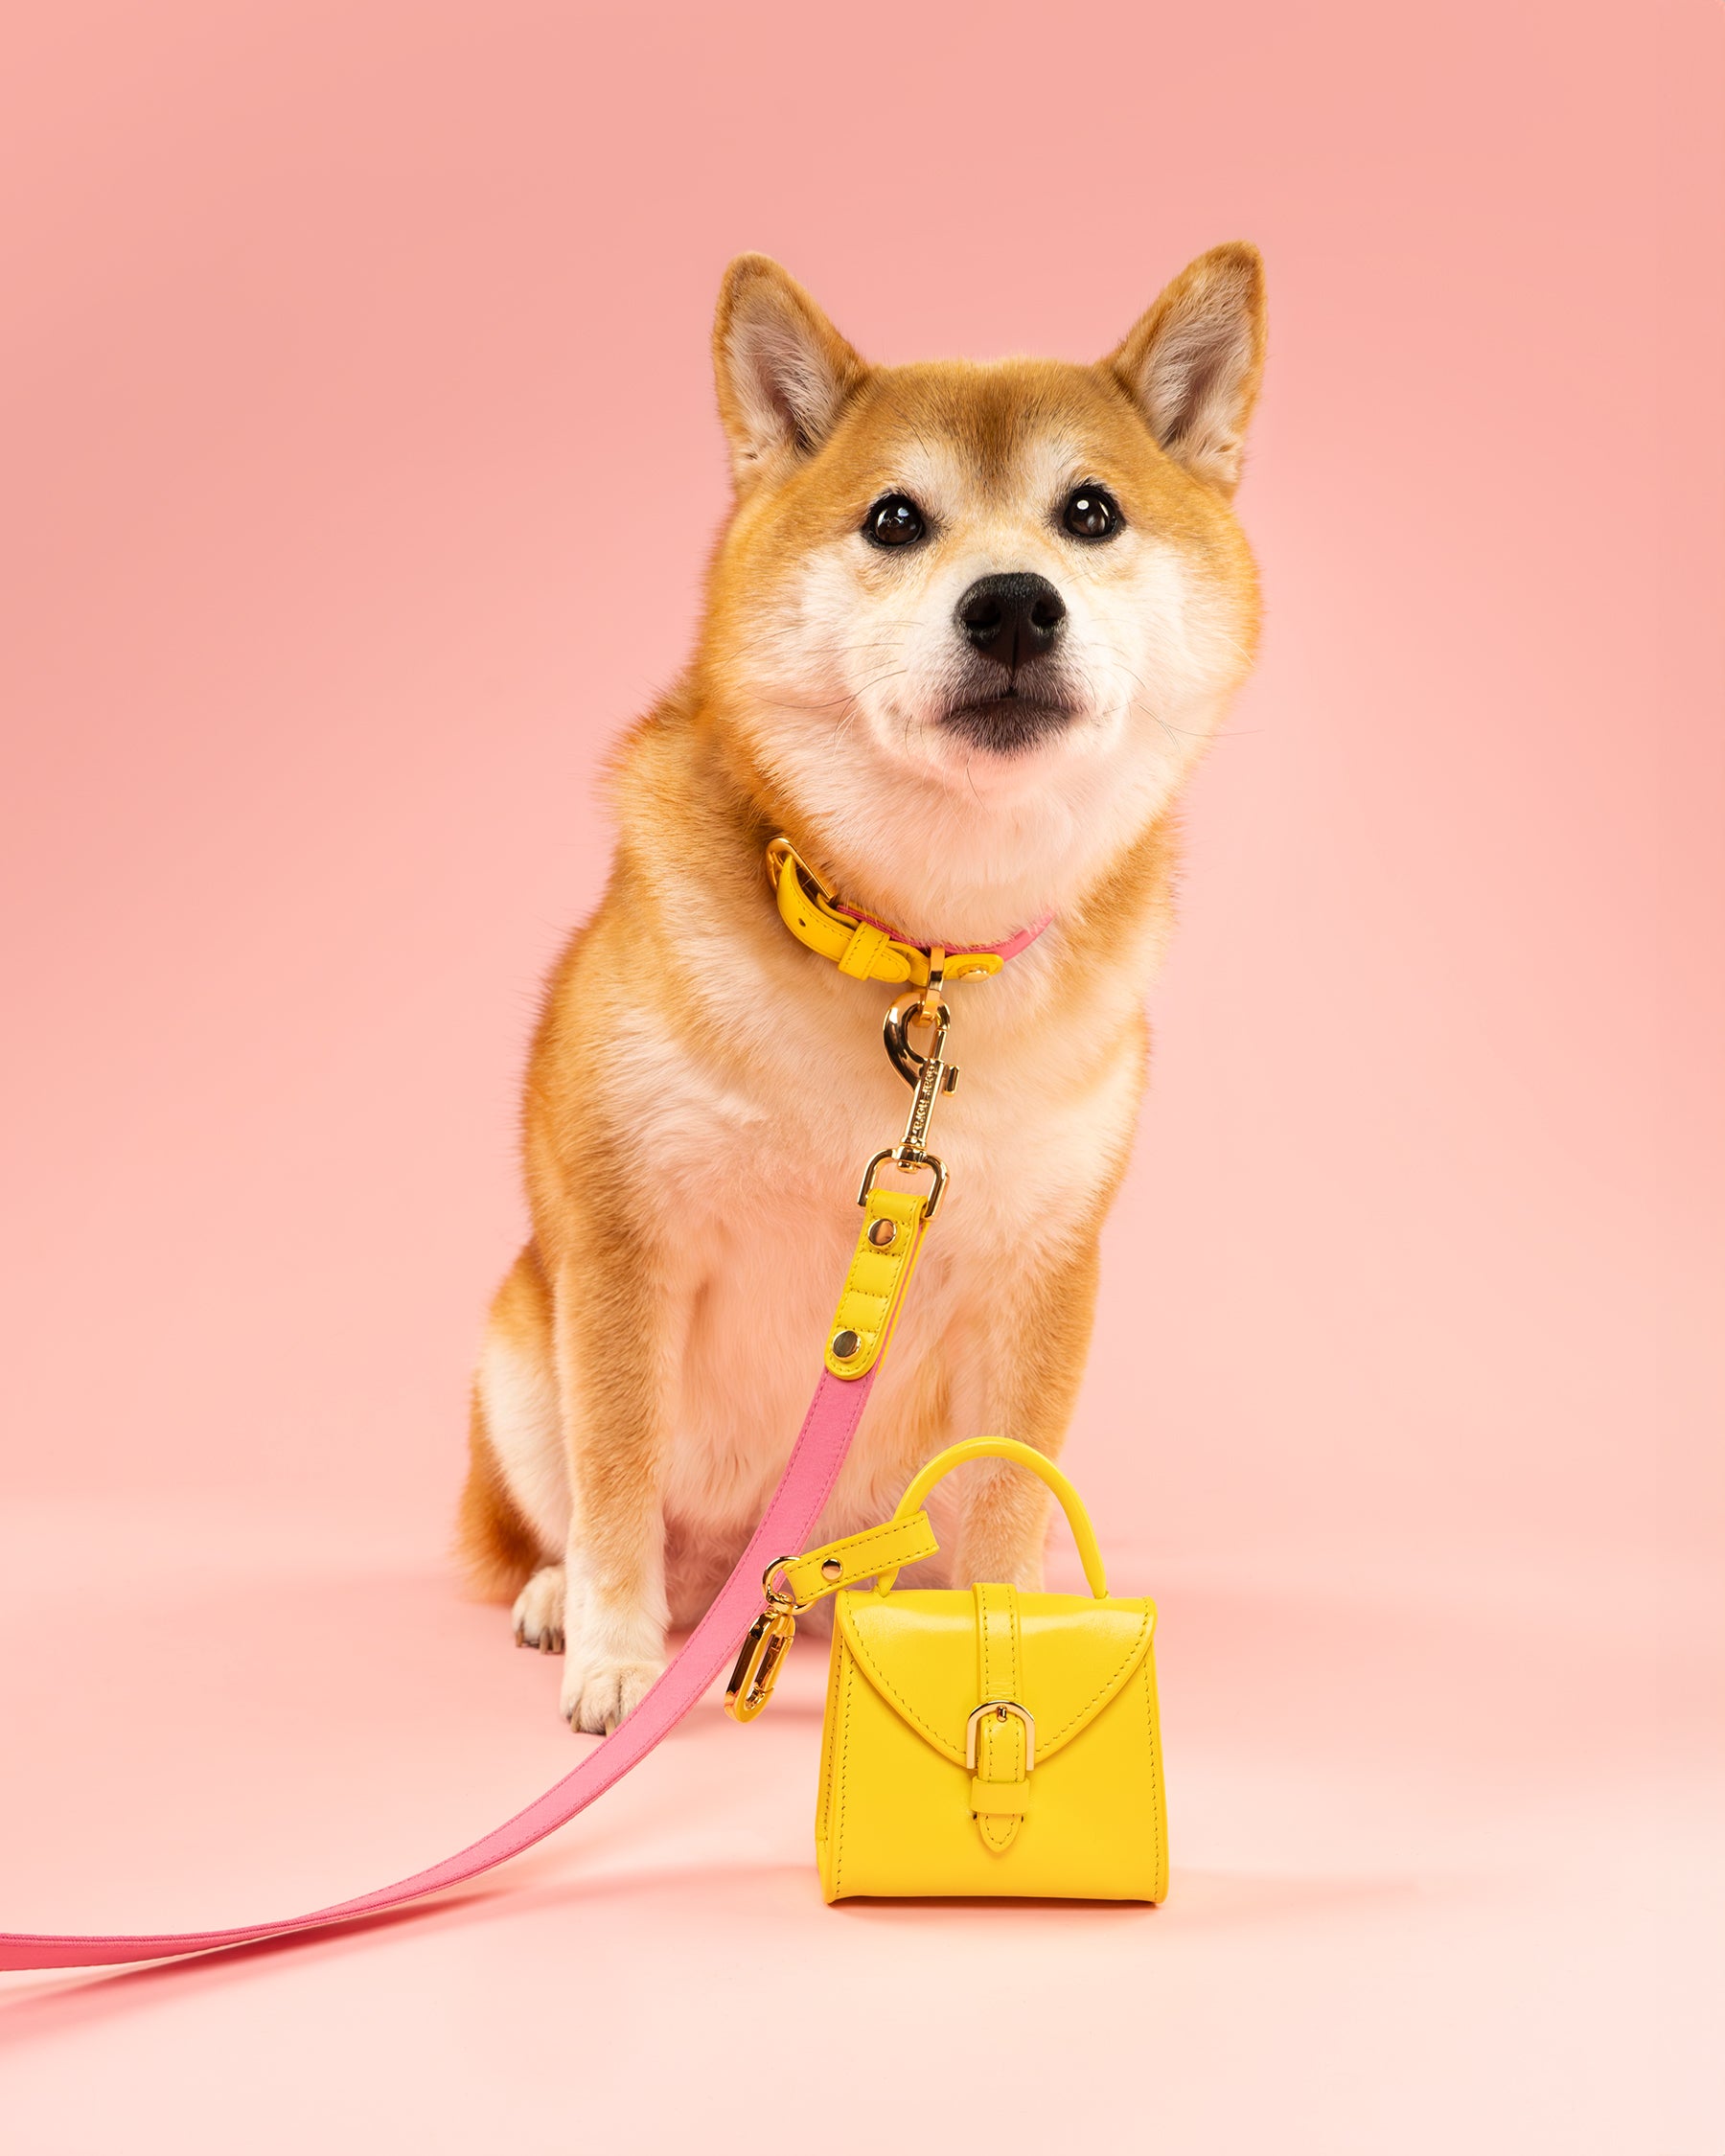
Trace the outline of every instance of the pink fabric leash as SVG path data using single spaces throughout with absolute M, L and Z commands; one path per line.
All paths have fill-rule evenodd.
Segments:
M 761 1573 L 771 1559 L 805 1548 L 849 1451 L 880 1365 L 848 1381 L 824 1370 L 778 1486 L 746 1550 L 698 1626 L 637 1709 L 569 1774 L 509 1821 L 459 1852 L 393 1885 L 291 1918 L 203 1932 L 108 1936 L 0 1935 L 0 1970 L 40 1969 L 134 1962 L 190 1954 L 342 1924 L 371 1916 L 475 1877 L 517 1855 L 570 1820 L 634 1767 L 700 1702 L 732 1657 L 762 1603 Z

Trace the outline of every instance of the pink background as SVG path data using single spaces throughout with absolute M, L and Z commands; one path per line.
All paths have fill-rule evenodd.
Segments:
M 460 1602 L 444 1558 L 479 1311 L 519 1234 L 514 1096 L 540 971 L 604 876 L 599 757 L 684 654 L 724 482 L 704 344 L 723 263 L 746 245 L 780 256 L 872 356 L 1101 351 L 1193 252 L 1243 234 L 1269 258 L 1273 358 L 1241 507 L 1267 583 L 1263 665 L 1193 792 L 1183 930 L 1156 1003 L 1156 1078 L 1135 1169 L 1111 1227 L 1097 1344 L 1070 1457 L 1123 1581 L 1160 1594 L 1176 1885 L 1162 1912 L 819 1906 L 809 1841 L 820 1649 L 750 1733 L 705 1710 L 620 1794 L 485 1892 L 366 1934 L 172 1970 L 0 1985 L 0 2116 L 16 2149 L 503 2148 L 547 2129 L 593 2147 L 755 2147 L 764 2119 L 954 2141 L 1003 2103 L 1022 2146 L 1717 2156 L 1721 1808 L 1720 1131 L 1721 16 L 1709 5 L 1118 6 L 637 7 L 61 2 L 12 17 L 0 52 L 0 471 L 5 1269 L 0 1480 L 0 1919 L 35 1929 L 186 1924 L 283 1914 L 394 1876 L 487 1826 L 573 1761 L 549 1663 L 513 1654 L 501 1615 Z M 735 2071 L 743 1998 L 795 1972 L 762 2052 L 777 2082 Z

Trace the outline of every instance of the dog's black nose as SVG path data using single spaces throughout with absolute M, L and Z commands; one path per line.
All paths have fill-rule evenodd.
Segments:
M 1045 576 L 1022 572 L 987 576 L 972 585 L 957 604 L 956 618 L 961 632 L 979 653 L 1012 670 L 1050 650 L 1068 612 L 1057 589 Z

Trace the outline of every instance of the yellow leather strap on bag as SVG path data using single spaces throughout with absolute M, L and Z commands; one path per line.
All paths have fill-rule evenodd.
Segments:
M 1017 1713 L 983 1713 L 977 1727 L 977 1763 L 971 1790 L 972 1806 L 984 1846 L 999 1854 L 1012 1846 L 1030 1803 L 1026 1751 L 1027 1729 Z M 978 1636 L 979 1699 L 984 1703 L 1022 1702 L 1023 1663 L 1017 1595 L 1012 1586 L 978 1583 L 974 1589 Z
M 885 1565 L 894 1570 L 936 1553 L 939 1546 L 927 1513 L 921 1510 L 828 1544 L 785 1562 L 777 1571 L 799 1610 L 818 1599 L 878 1573 Z

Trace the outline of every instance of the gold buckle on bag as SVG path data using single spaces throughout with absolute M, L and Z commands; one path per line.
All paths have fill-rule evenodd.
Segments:
M 1009 1715 L 1018 1717 L 1025 1732 L 1024 1773 L 1027 1777 L 1034 1767 L 1035 1727 L 1033 1715 L 1022 1704 L 1011 1700 L 991 1700 L 983 1703 L 974 1709 L 968 1718 L 966 1732 L 966 1768 L 975 1773 L 978 1759 L 979 1724 L 991 1714 L 1003 1723 Z

